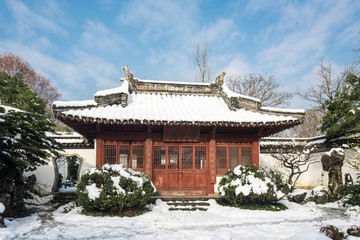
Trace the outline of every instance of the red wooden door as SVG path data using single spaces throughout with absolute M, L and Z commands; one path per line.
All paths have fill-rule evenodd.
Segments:
M 207 193 L 208 176 L 207 167 L 207 148 L 205 145 L 191 144 L 159 144 L 154 146 L 153 157 L 153 182 L 160 194 L 165 195 L 206 195 Z

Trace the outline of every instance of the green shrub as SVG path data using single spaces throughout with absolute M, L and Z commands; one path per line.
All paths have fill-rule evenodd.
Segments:
M 347 197 L 344 198 L 344 202 L 345 204 L 356 205 L 360 206 L 360 182 L 358 181 L 357 183 L 353 184 L 347 184 L 344 186 L 344 190 L 343 194 Z
M 256 166 L 243 166 L 239 165 L 233 169 L 229 170 L 220 181 L 219 186 L 219 193 L 233 206 L 239 207 L 239 206 L 248 204 L 253 205 L 257 205 L 276 204 L 280 199 L 291 191 L 291 186 L 284 181 L 279 173 L 272 171 L 267 172 L 263 170 L 258 170 Z
M 88 172 L 82 175 L 81 179 L 77 187 L 77 191 L 79 204 L 83 206 L 85 212 L 117 213 L 130 210 L 140 209 L 146 205 L 150 197 L 155 193 L 156 189 L 148 177 L 148 176 L 143 173 L 134 171 L 134 170 L 125 168 L 121 165 L 112 165 L 106 164 L 98 168 L 93 168 Z

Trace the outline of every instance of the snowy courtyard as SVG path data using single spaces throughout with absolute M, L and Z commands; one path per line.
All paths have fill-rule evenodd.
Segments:
M 330 239 L 318 231 L 320 227 L 327 224 L 332 224 L 344 231 L 348 228 L 360 222 L 359 208 L 350 210 L 339 206 L 337 202 L 323 205 L 317 205 L 313 203 L 302 205 L 286 201 L 282 201 L 289 209 L 277 212 L 252 210 L 243 210 L 235 208 L 220 206 L 213 200 L 209 200 L 210 206 L 206 212 L 198 211 L 193 212 L 173 211 L 168 210 L 168 205 L 164 202 L 157 200 L 155 205 L 149 205 L 150 211 L 140 216 L 134 217 L 93 217 L 80 214 L 81 208 L 77 207 L 72 208 L 72 203 L 60 207 L 54 211 L 47 212 L 42 210 L 28 217 L 12 219 L 5 219 L 6 228 L 0 229 L 0 240 L 15 239 L 146 239 L 210 239 L 245 239 L 258 240 L 277 239 L 305 239 Z M 346 239 L 360 239 L 350 236 Z

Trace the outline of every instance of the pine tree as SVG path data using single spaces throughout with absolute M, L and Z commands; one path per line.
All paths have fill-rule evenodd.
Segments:
M 1 99 L 0 116 L 0 195 L 6 193 L 11 195 L 11 199 L 16 196 L 18 198 L 23 195 L 17 191 L 16 195 L 12 192 L 15 187 L 23 184 L 22 177 L 24 171 L 33 170 L 38 166 L 45 164 L 52 156 L 59 156 L 58 151 L 62 148 L 54 139 L 49 137 L 46 133 L 54 131 L 55 124 L 50 119 L 50 117 L 46 111 L 46 107 L 47 101 L 37 96 L 23 80 L 22 75 L 17 74 L 12 77 L 3 72 L 0 72 L 0 95 Z M 11 207 L 15 209 L 20 207 L 15 205 Z
M 352 74 L 350 74 L 345 81 L 343 90 L 335 93 L 335 97 L 331 100 L 327 100 L 322 106 L 326 113 L 323 119 L 321 130 L 322 131 L 326 132 L 326 138 L 329 140 L 340 137 L 355 134 L 360 132 L 360 77 Z

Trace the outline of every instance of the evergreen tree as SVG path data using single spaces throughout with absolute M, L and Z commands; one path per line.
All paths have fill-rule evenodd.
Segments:
M 12 192 L 16 185 L 23 185 L 23 172 L 36 169 L 36 167 L 44 164 L 53 156 L 59 156 L 58 152 L 62 147 L 52 138 L 48 137 L 45 133 L 54 132 L 55 124 L 51 121 L 49 116 L 46 111 L 46 107 L 47 101 L 39 97 L 24 83 L 22 75 L 17 74 L 12 77 L 3 72 L 0 72 L 0 95 L 1 99 L 0 116 L 0 194 L 10 194 L 12 198 L 24 195 L 18 192 Z M 13 206 L 14 210 L 20 206 Z M 12 199 L 15 205 L 16 200 Z
M 340 137 L 345 136 L 351 135 L 360 132 L 360 77 L 352 74 L 347 76 L 344 85 L 343 90 L 335 93 L 335 97 L 331 100 L 327 100 L 323 105 L 323 108 L 326 112 L 322 122 L 321 131 L 326 132 L 326 136 L 328 140 Z

